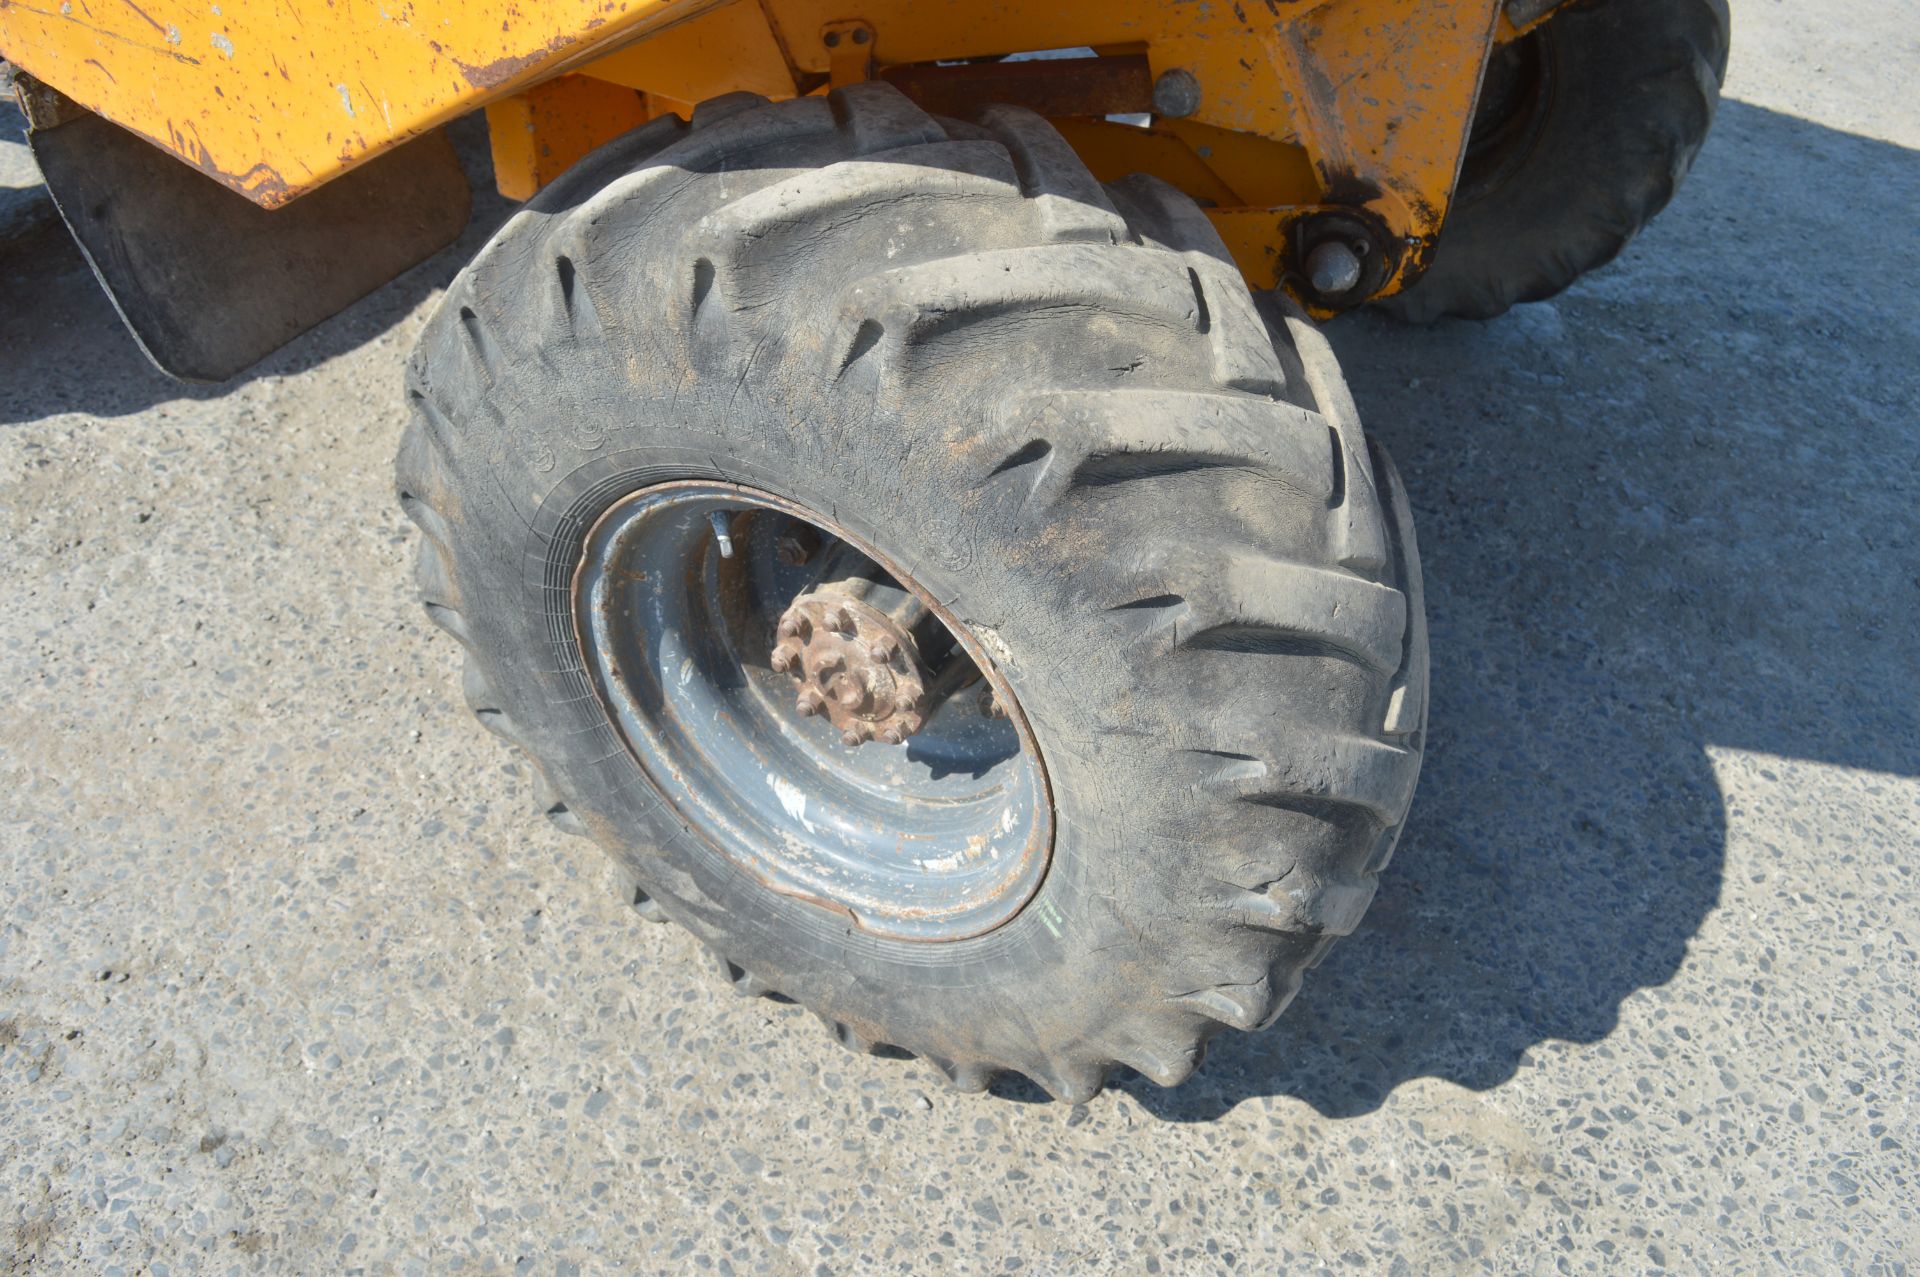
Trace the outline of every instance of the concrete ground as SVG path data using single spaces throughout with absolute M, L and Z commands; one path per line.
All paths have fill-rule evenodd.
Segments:
M 389 459 L 402 419 L 398 366 L 456 258 L 434 261 L 299 342 L 239 385 L 187 392 L 149 372 L 59 233 L 29 228 L 0 252 L 0 1266 L 6 1274 L 391 1273 L 1822 1272 L 1904 1274 L 1920 1259 L 1916 1184 L 1920 793 L 1920 302 L 1920 7 L 1911 0 L 1743 2 L 1719 130 L 1674 207 L 1616 263 L 1562 297 L 1495 322 L 1413 332 L 1364 316 L 1334 326 L 1370 428 L 1396 453 L 1421 519 L 1435 654 L 1431 754 L 1407 838 L 1373 910 L 1272 1032 L 1223 1040 L 1196 1081 L 1169 1093 L 1131 1077 L 1083 1108 L 1054 1107 L 1017 1084 L 980 1098 L 948 1094 L 927 1065 L 845 1055 L 799 1010 L 732 997 L 684 934 L 636 919 L 597 853 L 532 816 L 528 772 L 460 708 L 452 642 L 423 622 L 406 583 L 411 535 L 389 498 Z

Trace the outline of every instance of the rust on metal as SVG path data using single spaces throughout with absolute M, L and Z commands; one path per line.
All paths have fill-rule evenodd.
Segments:
M 42 131 L 57 127 L 85 113 L 84 109 L 56 89 L 39 81 L 27 73 L 19 72 L 13 76 L 13 87 L 17 103 L 31 130 Z
M 520 53 L 508 54 L 480 63 L 469 63 L 457 57 L 450 57 L 469 84 L 480 90 L 490 90 L 515 83 L 569 52 L 605 23 L 605 19 L 597 15 L 588 18 L 581 30 L 562 32 L 552 37 L 539 47 Z
M 824 715 L 848 746 L 857 746 L 871 740 L 898 745 L 924 725 L 928 707 L 926 680 L 913 638 L 890 618 L 861 600 L 833 591 L 814 591 L 799 596 L 780 618 L 770 664 L 775 671 L 791 675 L 798 687 L 796 706 L 803 715 Z
M 783 566 L 792 567 L 804 566 L 820 548 L 820 537 L 810 526 L 800 525 L 794 531 L 780 535 L 775 541 L 775 558 Z
M 1131 54 L 1106 57 L 979 62 L 955 65 L 915 64 L 886 67 L 878 75 L 931 113 L 964 118 L 986 103 L 1020 106 L 1050 117 L 1094 117 L 1150 111 L 1154 83 L 1146 56 Z
M 584 537 L 582 557 L 569 586 L 574 643 L 582 660 L 592 666 L 585 636 L 603 610 L 595 607 L 586 587 L 586 549 L 629 503 L 676 490 L 719 490 L 737 494 L 744 507 L 776 511 L 809 525 L 813 537 L 828 536 L 859 552 L 900 585 L 943 627 L 992 692 L 997 717 L 1003 717 L 1016 732 L 1020 752 L 1036 762 L 1036 822 L 1015 853 L 999 860 L 1009 868 L 994 898 L 1006 907 L 1006 914 L 977 930 L 944 938 L 962 939 L 991 930 L 1027 904 L 1039 890 L 1050 867 L 1055 818 L 1052 788 L 1035 733 L 1006 676 L 974 631 L 889 556 L 834 519 L 763 490 L 718 480 L 674 480 L 632 492 L 603 511 Z M 772 891 L 848 915 L 857 928 L 872 930 L 868 911 L 826 898 L 817 886 L 811 888 L 775 874 L 764 859 L 738 859 L 705 828 L 689 827 L 705 846 Z M 706 804 L 675 767 L 660 776 L 647 768 L 629 737 L 621 736 L 649 789 L 664 803 L 696 803 L 708 819 L 725 822 L 726 813 Z M 619 721 L 615 694 L 603 678 L 588 678 L 592 694 L 610 721 Z M 893 903 L 891 917 L 911 921 L 935 918 L 936 911 L 924 905 Z M 899 852 L 910 859 L 914 853 L 913 839 L 902 838 Z M 895 932 L 899 939 L 931 942 L 932 937 Z M 820 713 L 826 713 L 826 691 L 820 690 Z M 978 854 L 987 854 L 987 844 L 982 843 Z
M 1394 293 L 1419 276 L 1453 197 L 1488 51 L 1550 17 L 1559 0 L 1265 0 L 1260 4 L 1169 4 L 1162 0 L 978 0 L 935 7 L 906 0 L 865 0 L 851 12 L 838 0 L 554 0 L 532 12 L 497 2 L 383 9 L 306 0 L 222 9 L 172 0 L 104 8 L 0 1 L 0 54 L 96 113 L 139 134 L 262 205 L 276 206 L 449 119 L 571 72 L 643 91 L 649 115 L 739 89 L 784 98 L 880 76 L 943 115 L 998 101 L 1024 104 L 1079 130 L 1067 134 L 1103 177 L 1117 169 L 1159 175 L 1201 202 L 1254 287 L 1286 286 L 1321 314 L 1338 308 L 1312 292 L 1299 268 L 1297 222 L 1340 211 L 1383 227 L 1387 270 L 1338 304 Z M 625 100 L 566 126 L 526 104 L 502 115 L 534 158 L 622 127 L 632 108 Z M 1097 48 L 1095 59 L 1001 63 L 1014 50 Z M 524 157 L 512 179 L 523 189 L 546 181 L 555 165 Z M 1149 108 L 1157 112 L 1153 130 L 1092 127 Z

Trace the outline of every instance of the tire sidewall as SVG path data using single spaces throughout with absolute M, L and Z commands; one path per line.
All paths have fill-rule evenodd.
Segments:
M 944 426 L 923 402 L 909 419 L 863 425 L 902 444 L 879 455 L 799 440 L 786 414 L 764 414 L 738 396 L 727 403 L 723 430 L 692 424 L 714 416 L 712 405 L 680 406 L 678 427 L 636 424 L 630 412 L 583 432 L 578 406 L 554 420 L 521 417 L 507 446 L 470 450 L 490 458 L 489 474 L 464 491 L 521 494 L 513 509 L 463 521 L 453 561 L 464 592 L 494 601 L 472 618 L 476 658 L 513 717 L 542 742 L 547 770 L 567 804 L 677 920 L 742 969 L 777 978 L 782 992 L 867 1033 L 927 1055 L 1001 1055 L 992 1041 L 951 1039 L 956 1027 L 982 1023 L 983 999 L 1014 1015 L 1040 995 L 1096 1009 L 1142 993 L 1125 955 L 1138 944 L 1108 904 L 1127 895 L 1153 912 L 1180 907 L 1167 861 L 1142 852 L 1193 801 L 1126 721 L 1136 690 L 1119 662 L 1081 662 L 1070 654 L 1109 647 L 1089 632 L 1103 620 L 1084 611 L 1071 563 L 1035 564 L 1051 539 L 967 483 L 967 422 Z M 676 812 L 670 793 L 644 774 L 602 708 L 581 663 L 565 582 L 594 521 L 617 500 L 643 488 L 679 480 L 714 480 L 757 489 L 826 515 L 885 553 L 952 612 L 995 657 L 1038 740 L 1054 808 L 1050 863 L 1035 896 L 1012 920 L 979 938 L 935 944 L 881 938 L 857 929 L 841 914 L 778 894 L 723 857 Z M 817 423 L 831 412 L 823 403 L 807 415 Z
M 1410 288 L 1378 305 L 1410 322 L 1425 322 L 1449 314 L 1489 319 L 1516 303 L 1541 300 L 1561 292 L 1581 274 L 1606 264 L 1669 202 L 1709 131 L 1726 62 L 1726 0 L 1604 0 L 1564 8 L 1528 38 L 1539 42 L 1548 80 L 1526 150 L 1499 178 L 1451 208 L 1427 270 Z M 1711 79 L 1702 83 L 1701 58 Z
M 1325 343 L 1296 324 L 1264 325 L 1204 213 L 1169 188 L 1131 182 L 1102 189 L 1045 121 L 1017 110 L 991 112 L 961 140 L 882 84 L 784 104 L 725 99 L 680 130 L 610 144 L 505 227 L 459 279 L 421 337 L 411 375 L 416 414 L 399 466 L 404 502 L 429 539 L 421 580 L 435 618 L 469 648 L 467 695 L 491 727 L 532 754 L 554 795 L 548 812 L 626 862 L 646 896 L 720 955 L 738 989 L 783 992 L 858 1037 L 932 1057 L 964 1086 L 1013 1068 L 1060 1095 L 1089 1096 L 1116 1061 L 1169 1085 L 1188 1075 L 1213 1032 L 1268 1023 L 1331 940 L 1355 927 L 1410 798 L 1420 745 L 1407 707 L 1426 703 L 1416 564 L 1400 498 L 1391 515 Z M 1009 922 L 975 939 L 919 944 L 865 934 L 847 914 L 778 894 L 736 869 L 675 815 L 675 793 L 651 784 L 599 705 L 573 625 L 573 574 L 592 523 L 635 490 L 681 479 L 735 483 L 819 514 L 910 576 L 998 666 L 1037 741 L 1053 802 L 1053 853 L 1037 895 Z

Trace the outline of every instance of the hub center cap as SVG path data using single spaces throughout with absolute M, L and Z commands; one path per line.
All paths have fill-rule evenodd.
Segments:
M 898 746 L 925 723 L 926 685 L 912 638 L 886 616 L 858 599 L 832 592 L 817 591 L 800 595 L 781 617 L 770 663 L 775 671 L 788 673 L 799 685 L 796 708 L 803 716 L 825 715 L 848 746 L 857 746 L 871 739 Z

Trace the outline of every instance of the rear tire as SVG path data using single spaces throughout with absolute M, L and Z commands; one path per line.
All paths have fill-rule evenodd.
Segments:
M 1611 261 L 1672 198 L 1709 132 L 1727 65 L 1730 20 L 1726 0 L 1578 0 L 1519 41 L 1494 52 L 1457 193 L 1426 273 L 1408 289 L 1377 304 L 1406 322 L 1429 323 L 1444 317 L 1492 319 L 1518 303 L 1554 297 L 1582 275 Z
M 598 151 L 516 215 L 454 283 L 421 338 L 410 368 L 411 420 L 397 462 L 400 501 L 422 531 L 419 579 L 430 615 L 466 646 L 466 696 L 483 722 L 537 760 L 549 817 L 600 842 L 633 876 L 636 897 L 701 938 L 740 991 L 798 999 L 854 1049 L 900 1048 L 932 1060 L 964 1089 L 1011 1069 L 1074 1103 L 1094 1095 L 1116 1062 L 1169 1086 L 1188 1076 L 1214 1032 L 1268 1024 L 1335 937 L 1355 927 L 1400 833 L 1420 761 L 1428 675 L 1416 556 L 1404 498 L 1386 456 L 1366 444 L 1325 342 L 1296 309 L 1261 316 L 1204 214 L 1169 187 L 1139 178 L 1102 188 L 1039 116 L 996 107 L 973 125 L 943 126 L 885 85 L 869 84 L 775 105 L 739 94 L 646 126 Z M 998 663 L 1044 756 L 1054 813 L 1050 865 L 1026 907 L 985 934 L 928 944 L 871 933 L 855 914 L 769 889 L 700 837 L 671 785 L 645 773 L 588 684 L 568 591 L 590 529 L 622 497 L 653 484 L 692 479 L 733 482 L 834 517 L 928 588 Z

